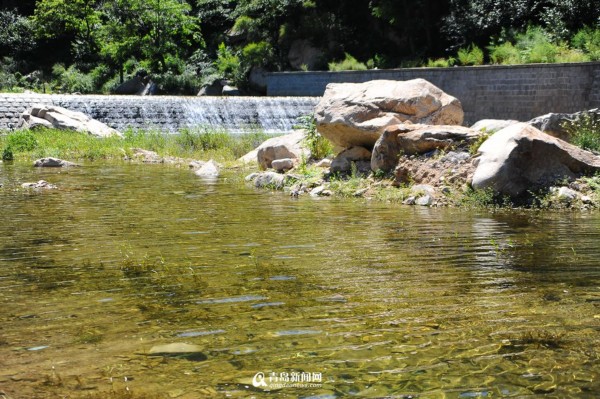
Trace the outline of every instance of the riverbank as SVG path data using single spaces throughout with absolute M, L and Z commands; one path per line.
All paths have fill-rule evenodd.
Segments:
M 421 156 L 402 156 L 399 164 L 405 165 L 410 175 L 428 176 L 424 183 L 416 184 L 409 178 L 403 179 L 400 172 L 384 174 L 371 172 L 354 164 L 349 173 L 331 173 L 329 159 L 321 160 L 302 159 L 286 175 L 275 171 L 261 172 L 256 162 L 240 163 L 239 158 L 260 144 L 270 136 L 258 132 L 242 135 L 232 135 L 227 132 L 207 129 L 185 130 L 178 135 L 166 135 L 150 131 L 126 131 L 123 138 L 115 137 L 100 139 L 81 133 L 49 129 L 33 131 L 16 131 L 0 136 L 0 151 L 5 162 L 32 162 L 38 158 L 54 157 L 76 162 L 121 162 L 158 163 L 187 168 L 190 162 L 214 160 L 233 173 L 232 180 L 242 182 L 246 177 L 246 185 L 280 192 L 291 197 L 308 196 L 318 198 L 331 197 L 432 207 L 567 209 L 591 210 L 600 207 L 600 176 L 583 177 L 573 182 L 560 182 L 544 191 L 531 192 L 521 198 L 498 197 L 490 190 L 474 190 L 469 184 L 473 171 L 474 154 L 466 149 L 445 152 L 437 151 Z M 256 180 L 261 173 L 266 178 Z

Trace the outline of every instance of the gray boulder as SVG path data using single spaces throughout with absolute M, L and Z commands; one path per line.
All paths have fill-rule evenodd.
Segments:
M 272 163 L 272 168 L 279 172 L 284 172 L 290 170 L 294 167 L 294 162 L 292 159 L 288 158 L 284 158 L 282 159 L 273 160 Z
M 545 133 L 569 142 L 570 140 L 570 134 L 567 127 L 566 129 L 564 124 L 567 124 L 578 121 L 584 114 L 594 115 L 595 118 L 600 118 L 600 109 L 596 108 L 591 110 L 568 114 L 569 113 L 550 113 L 534 118 L 527 123 Z
M 120 95 L 141 95 L 146 88 L 146 84 L 139 75 L 125 81 L 121 84 L 115 88 L 114 93 Z
M 492 188 L 496 193 L 516 197 L 528 191 L 547 187 L 557 180 L 565 179 L 574 179 L 584 174 L 593 173 L 600 170 L 600 157 L 588 151 L 583 150 L 564 141 L 546 134 L 525 123 L 519 123 L 510 126 L 496 133 L 483 143 L 479 150 L 479 155 L 477 166 L 473 176 L 472 184 L 474 188 L 481 189 Z
M 56 158 L 50 157 L 46 157 L 48 158 L 43 158 L 39 159 L 34 162 L 34 167 L 74 167 L 81 166 L 72 162 L 71 162 Z
M 464 113 L 459 101 L 424 79 L 415 79 L 407 81 L 376 80 L 364 83 L 348 83 L 328 84 L 325 93 L 315 109 L 316 122 L 319 133 L 336 145 L 345 149 L 354 146 L 372 147 L 386 127 L 405 122 L 441 125 L 462 125 Z

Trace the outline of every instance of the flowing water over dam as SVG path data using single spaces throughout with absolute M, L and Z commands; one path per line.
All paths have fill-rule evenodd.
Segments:
M 192 97 L 170 96 L 115 96 L 93 95 L 50 95 L 28 94 L 0 94 L 0 129 L 11 129 L 17 126 L 20 113 L 35 104 L 57 105 L 72 110 L 82 112 L 118 130 L 124 130 L 129 128 L 140 129 L 158 129 L 162 131 L 173 132 L 183 128 L 206 127 L 222 128 L 234 133 L 257 129 L 272 134 L 289 132 L 296 123 L 299 117 L 310 114 L 318 101 L 319 97 Z

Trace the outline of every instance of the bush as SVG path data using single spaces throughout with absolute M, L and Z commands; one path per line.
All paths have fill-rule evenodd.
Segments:
M 267 66 L 273 64 L 274 60 L 274 51 L 271 45 L 264 41 L 256 43 L 250 43 L 243 48 L 242 53 L 242 62 L 248 69 L 253 66 L 260 67 Z
M 585 52 L 589 59 L 595 61 L 600 60 L 600 28 L 593 29 L 589 27 L 586 27 L 577 32 L 577 33 L 572 40 L 572 44 L 574 48 L 581 50 Z
M 358 61 L 352 56 L 346 52 L 344 61 L 338 62 L 331 62 L 327 65 L 330 71 L 339 71 L 354 70 L 358 71 L 367 70 L 367 66 L 365 64 Z
M 239 57 L 233 53 L 234 52 L 223 43 L 218 46 L 217 59 L 215 62 L 215 66 L 217 70 L 224 78 L 236 80 L 241 73 L 240 62 Z
M 581 148 L 591 151 L 600 152 L 600 115 L 593 113 L 584 113 L 580 118 L 575 121 L 563 124 L 564 129 L 569 133 L 572 143 Z
M 33 132 L 29 130 L 18 130 L 9 134 L 6 138 L 6 147 L 10 149 L 15 152 L 25 152 L 34 150 L 38 144 L 37 138 Z
M 197 75 L 195 71 L 192 67 L 186 66 L 184 70 L 180 75 L 172 72 L 168 72 L 158 75 L 154 75 L 152 79 L 158 85 L 160 92 L 171 94 L 196 95 L 202 85 L 201 77 Z
M 475 45 L 471 45 L 470 47 L 466 48 L 462 48 L 458 50 L 457 56 L 458 60 L 461 65 L 482 65 L 484 62 L 484 56 L 483 52 L 479 47 Z
M 499 45 L 493 45 L 489 47 L 490 53 L 490 58 L 492 63 L 496 64 L 509 65 L 520 64 L 522 60 L 521 54 L 517 48 L 513 46 L 513 44 L 509 42 L 506 42 Z
M 434 59 L 436 60 L 429 59 L 427 63 L 427 67 L 450 67 L 454 65 L 456 61 L 457 60 L 451 57 L 447 59 L 443 58 Z
M 294 127 L 306 130 L 306 136 L 304 140 L 306 146 L 310 151 L 312 160 L 313 159 L 319 160 L 333 154 L 333 146 L 329 140 L 319 134 L 316 129 L 316 123 L 313 115 L 307 115 L 299 118 L 299 123 Z
M 95 88 L 93 76 L 83 73 L 73 65 L 66 69 L 63 64 L 55 64 L 52 69 L 52 72 L 55 77 L 53 84 L 54 90 L 65 93 L 71 93 L 78 92 L 84 94 L 93 93 Z

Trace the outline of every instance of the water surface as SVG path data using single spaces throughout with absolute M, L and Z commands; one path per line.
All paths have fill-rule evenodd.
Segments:
M 446 398 L 513 397 L 596 398 L 600 393 L 600 246 L 600 215 L 596 213 L 484 212 L 399 206 L 365 201 L 303 198 L 293 199 L 281 193 L 255 190 L 229 175 L 215 181 L 202 181 L 188 171 L 157 165 L 148 166 L 92 164 L 69 170 L 42 170 L 20 165 L 0 164 L 0 297 L 0 393 L 10 398 L 79 398 L 94 393 L 126 390 L 140 394 L 151 392 L 167 398 L 239 397 L 332 398 L 353 397 Z M 258 372 L 277 377 L 307 374 L 321 380 L 314 386 L 285 387 L 267 393 L 251 385 Z M 147 356 L 153 346 L 182 342 L 203 347 L 202 356 Z M 21 190 L 19 184 L 41 178 L 59 186 L 58 190 L 40 192 Z

